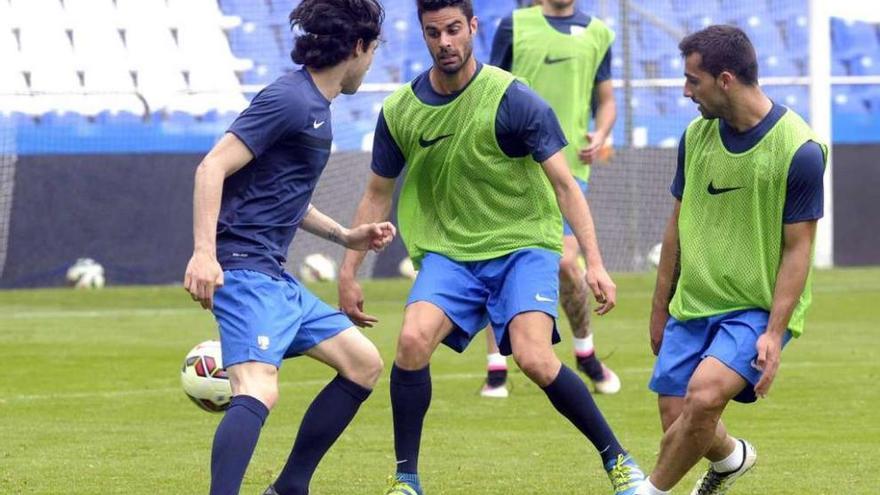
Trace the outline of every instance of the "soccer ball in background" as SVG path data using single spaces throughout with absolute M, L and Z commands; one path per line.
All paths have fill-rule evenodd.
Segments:
M 90 258 L 80 258 L 66 271 L 66 278 L 69 284 L 80 289 L 95 289 L 102 288 L 105 284 L 104 268 L 94 260 Z
M 221 412 L 228 409 L 232 394 L 231 386 L 225 369 L 223 365 L 220 342 L 209 340 L 196 345 L 186 356 L 181 371 L 181 381 L 185 394 L 201 409 L 211 412 Z
M 418 274 L 410 257 L 404 257 L 399 264 L 399 274 L 404 277 L 410 279 L 415 279 Z
M 662 243 L 658 243 L 652 247 L 647 256 L 647 260 L 648 260 L 652 267 L 657 268 L 659 264 L 660 260 L 661 253 L 662 247 Z
M 314 253 L 305 257 L 299 268 L 299 277 L 301 281 L 308 282 L 332 281 L 336 279 L 337 269 L 335 262 L 324 254 L 318 253 Z

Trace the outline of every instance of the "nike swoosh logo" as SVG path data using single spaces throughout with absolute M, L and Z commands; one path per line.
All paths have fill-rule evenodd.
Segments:
M 536 301 L 541 302 L 554 302 L 554 299 L 545 297 L 540 295 L 539 293 L 536 293 L 535 298 Z
M 738 187 L 722 188 L 715 188 L 711 180 L 707 189 L 708 193 L 712 195 L 716 195 L 732 191 L 738 190 L 743 188 L 742 186 Z
M 316 119 L 313 123 L 313 128 L 316 129 L 320 128 L 325 122 L 325 121 L 318 122 Z
M 442 135 L 435 138 L 429 140 L 425 139 L 423 135 L 419 137 L 419 143 L 421 147 L 426 148 L 431 146 L 437 143 L 442 140 L 450 137 L 455 134 L 445 134 L 447 135 Z
M 546 55 L 544 61 L 545 64 L 550 65 L 560 63 L 571 59 L 575 57 L 573 57 L 551 58 L 549 55 Z

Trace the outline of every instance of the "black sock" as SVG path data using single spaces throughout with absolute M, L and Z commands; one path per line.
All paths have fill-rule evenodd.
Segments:
M 419 449 L 424 417 L 430 405 L 432 389 L 429 366 L 419 370 L 409 371 L 398 368 L 396 364 L 392 368 L 390 382 L 390 390 L 393 418 L 395 451 L 398 463 L 397 471 L 403 473 L 417 473 Z
M 487 373 L 487 383 L 490 387 L 494 388 L 502 386 L 506 383 L 508 371 L 505 369 L 500 369 L 496 370 L 489 370 Z
M 230 406 L 217 428 L 214 438 L 211 463 L 211 495 L 237 495 L 248 464 L 257 443 L 261 429 L 269 413 L 268 408 L 259 400 L 250 396 L 240 395 L 232 398 Z
M 310 481 L 319 462 L 354 417 L 360 406 L 368 397 L 372 391 L 338 375 L 314 399 L 305 414 L 302 421 L 289 458 L 274 484 L 274 488 L 279 495 L 308 495 Z
M 578 369 L 582 370 L 592 381 L 600 381 L 604 379 L 604 371 L 600 360 L 595 356 L 595 352 L 593 352 L 587 356 L 576 356 Z
M 616 459 L 618 455 L 626 453 L 618 442 L 613 433 L 582 380 L 570 369 L 563 364 L 555 380 L 543 389 L 555 408 L 575 425 L 593 444 L 602 457 L 603 464 L 607 464 L 611 460 Z

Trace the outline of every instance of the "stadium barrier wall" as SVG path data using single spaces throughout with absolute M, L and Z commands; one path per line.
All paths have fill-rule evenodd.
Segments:
M 63 286 L 65 270 L 79 257 L 91 257 L 105 266 L 108 284 L 156 284 L 179 283 L 192 248 L 192 196 L 193 174 L 202 154 L 178 154 L 84 155 L 19 155 L 14 174 L 7 252 L 0 288 Z M 660 241 L 672 200 L 668 187 L 675 169 L 675 149 L 619 149 L 610 164 L 594 167 L 589 198 L 606 264 L 613 271 L 634 271 L 650 269 L 645 257 L 652 246 Z M 835 264 L 839 266 L 880 265 L 880 215 L 876 215 L 876 191 L 880 190 L 880 145 L 834 145 L 835 167 L 833 171 L 835 226 L 834 244 Z M 334 153 L 312 199 L 318 208 L 346 224 L 351 220 L 366 183 L 370 159 L 368 152 Z M 288 268 L 294 275 L 304 255 L 319 251 L 340 262 L 344 249 L 303 232 L 296 237 L 289 253 Z M 398 264 L 406 254 L 399 240 L 380 255 L 369 255 L 360 275 L 389 278 L 398 275 Z

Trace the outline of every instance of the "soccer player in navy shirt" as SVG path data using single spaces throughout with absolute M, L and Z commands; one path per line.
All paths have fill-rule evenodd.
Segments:
M 502 353 L 510 354 L 529 379 L 538 385 L 559 413 L 570 421 L 599 454 L 617 495 L 630 495 L 644 475 L 619 442 L 578 375 L 559 361 L 551 346 L 560 339 L 556 327 L 559 257 L 561 250 L 561 210 L 568 217 L 589 260 L 588 282 L 599 303 L 600 315 L 613 309 L 617 290 L 602 263 L 589 210 L 561 152 L 567 143 L 554 112 L 543 99 L 504 70 L 475 61 L 472 47 L 478 24 L 470 0 L 418 0 L 418 10 L 424 39 L 434 61 L 433 67 L 387 98 L 376 127 L 370 178 L 353 224 L 370 223 L 388 218 L 396 181 L 406 165 L 407 174 L 399 200 L 398 220 L 411 257 L 422 266 L 408 298 L 390 382 L 397 470 L 386 495 L 423 495 L 418 469 L 423 422 L 432 398 L 430 358 L 441 342 L 461 353 L 491 319 L 493 335 Z M 362 293 L 355 276 L 363 256 L 348 249 L 339 276 L 340 307 L 359 325 L 371 326 L 377 319 L 364 312 Z
M 560 121 L 569 142 L 565 154 L 577 182 L 586 197 L 590 167 L 606 144 L 616 118 L 616 110 L 611 77 L 611 47 L 615 35 L 602 21 L 577 9 L 574 0 L 544 0 L 539 6 L 518 10 L 501 20 L 493 38 L 490 63 L 528 81 L 531 87 L 551 105 Z M 597 393 L 612 394 L 619 392 L 621 385 L 619 376 L 597 358 L 593 340 L 588 289 L 584 281 L 584 270 L 579 260 L 581 253 L 572 229 L 566 222 L 563 229 L 563 255 L 560 262 L 560 301 L 572 331 L 577 368 L 587 375 Z M 487 379 L 481 394 L 485 397 L 507 397 L 506 362 L 490 338 Z M 595 110 L 595 125 L 591 132 L 589 128 L 591 110 Z
M 211 455 L 211 495 L 237 495 L 263 424 L 278 397 L 277 373 L 283 359 L 305 354 L 332 367 L 339 373 L 316 397 L 304 415 L 287 464 L 265 494 L 306 495 L 316 466 L 369 395 L 383 368 L 377 349 L 345 315 L 318 299 L 283 269 L 286 253 L 298 227 L 351 249 L 380 250 L 392 240 L 396 230 L 389 222 L 371 223 L 348 230 L 315 209 L 309 201 L 329 157 L 332 138 L 330 101 L 341 93 L 355 93 L 372 61 L 385 12 L 376 0 L 304 0 L 289 15 L 291 26 L 300 29 L 291 58 L 304 68 L 281 77 L 259 92 L 197 168 L 194 195 L 194 251 L 186 270 L 184 287 L 203 308 L 212 310 L 219 325 L 223 357 L 232 385 L 233 399 L 216 431 Z

